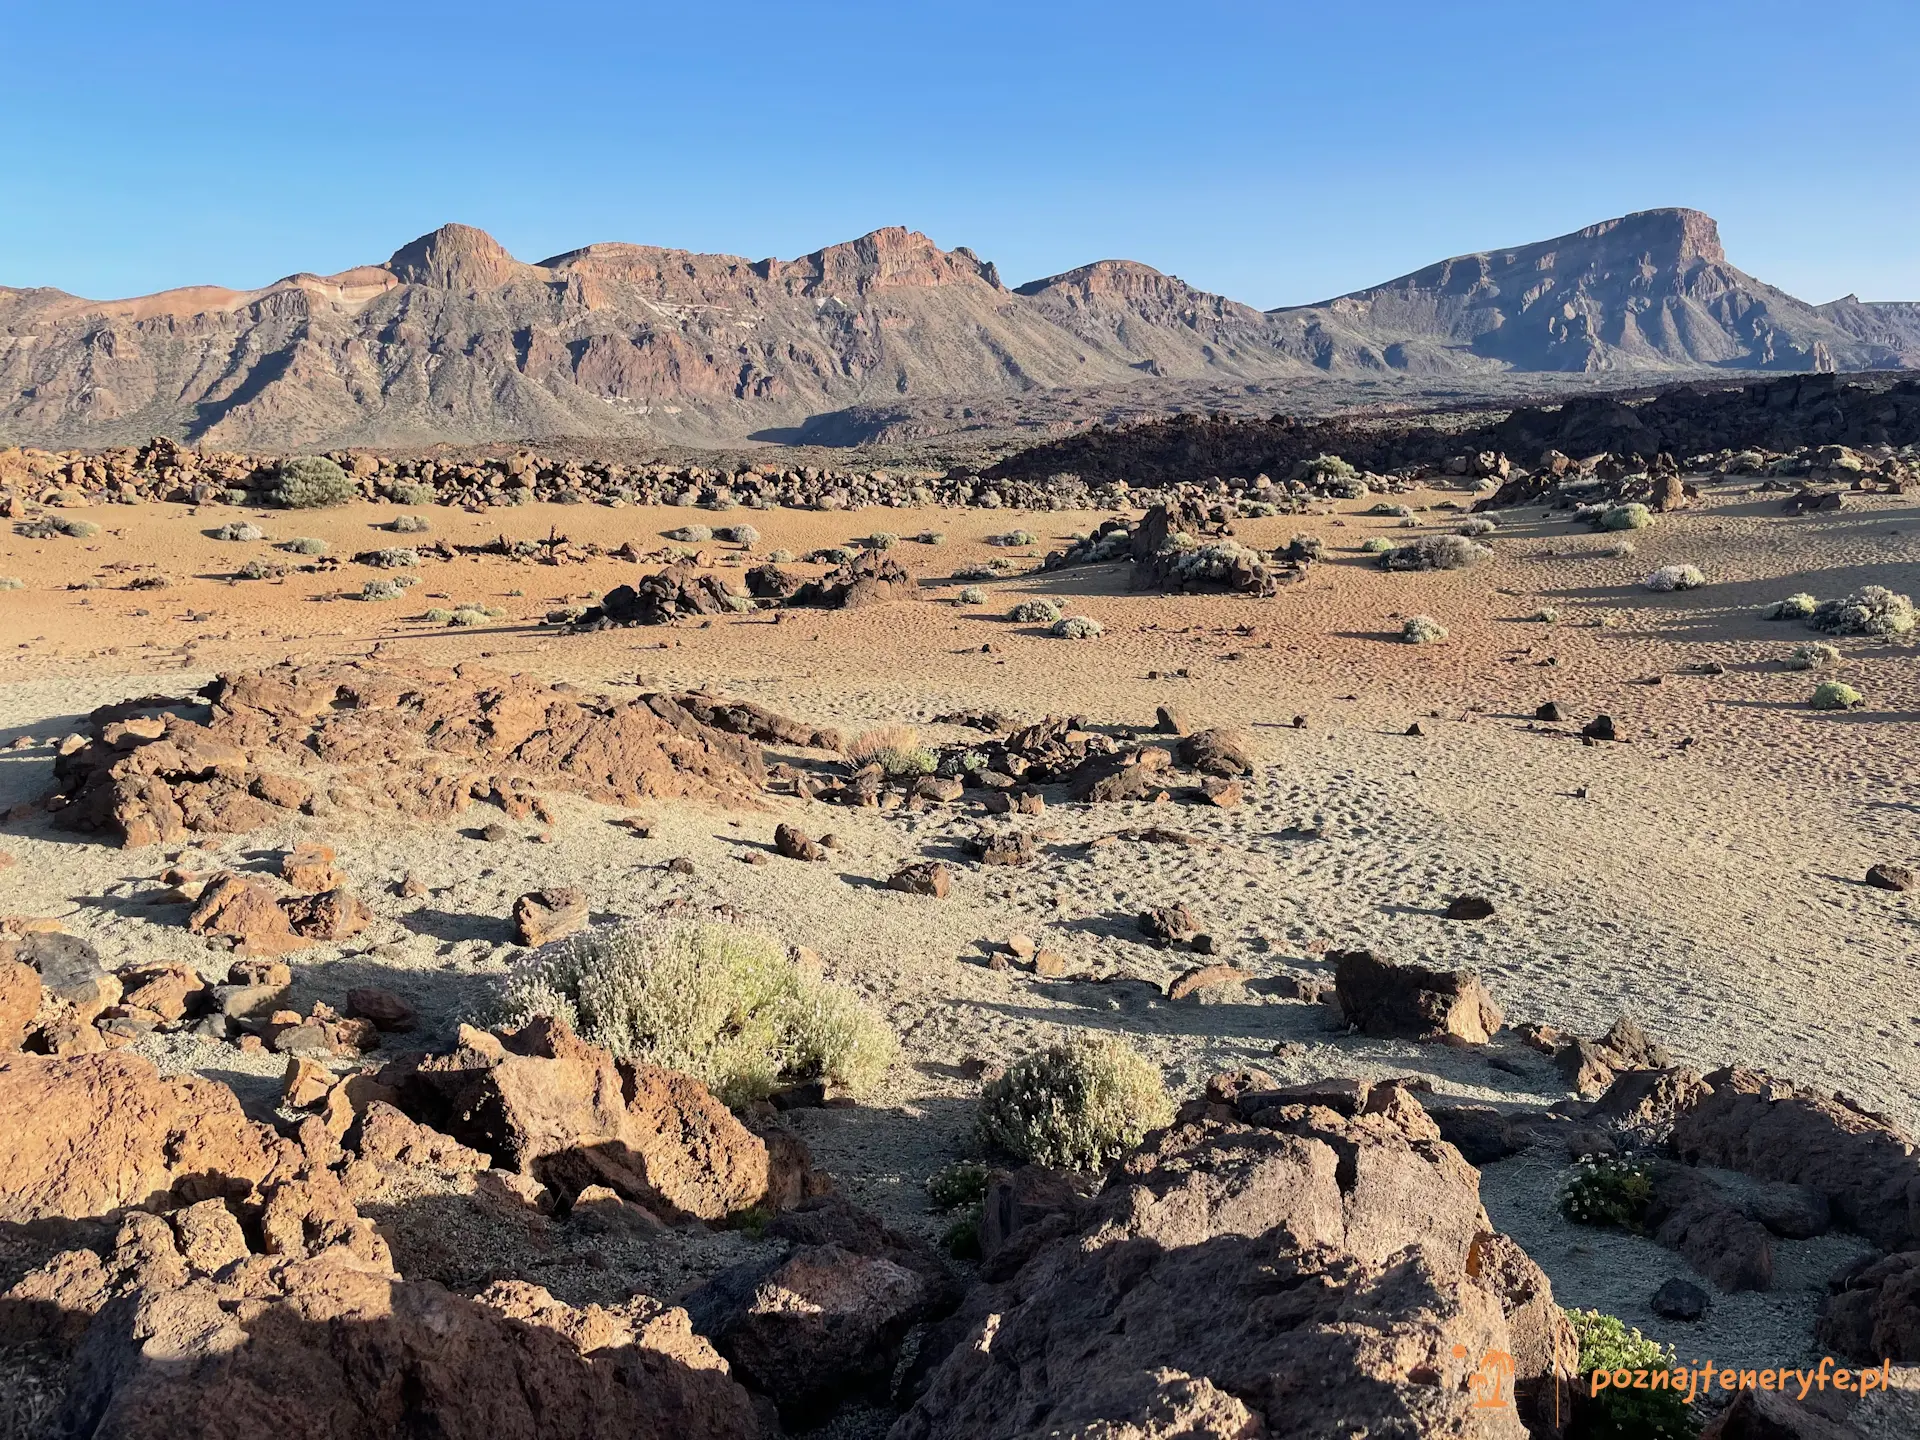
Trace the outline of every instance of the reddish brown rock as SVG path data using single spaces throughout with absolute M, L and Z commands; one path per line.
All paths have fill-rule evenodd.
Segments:
M 1444 971 L 1383 961 L 1367 950 L 1328 953 L 1336 965 L 1336 986 L 1340 1006 L 1349 1023 L 1374 1036 L 1448 1041 L 1452 1043 L 1485 1044 L 1501 1027 L 1505 1015 L 1471 970 Z
M 782 823 L 776 827 L 773 843 L 776 852 L 786 858 L 810 862 L 824 860 L 828 852 L 801 829 L 790 824 Z
M 1209 1003 L 1236 998 L 1245 999 L 1245 984 L 1253 978 L 1252 974 L 1230 964 L 1220 962 L 1187 970 L 1170 984 L 1167 993 L 1168 999 L 1177 1002 Z
M 184 965 L 167 965 L 154 967 L 140 967 L 121 971 L 118 976 L 124 988 L 120 1003 L 150 1011 L 165 1021 L 176 1021 L 184 1017 L 206 991 L 206 985 L 197 972 Z
M 952 872 L 947 866 L 938 862 L 916 862 L 899 869 L 888 880 L 887 887 L 895 891 L 944 899 L 951 892 Z
M 42 991 L 39 973 L 27 965 L 14 961 L 0 962 L 0 1054 L 19 1049 L 40 1008 Z
M 304 893 L 315 894 L 343 888 L 348 883 L 345 875 L 335 863 L 335 852 L 329 847 L 317 844 L 304 844 L 283 855 L 281 863 L 281 876 L 293 888 Z
M 244 1116 L 230 1089 L 199 1077 L 161 1077 L 148 1060 L 122 1052 L 64 1057 L 17 1055 L 0 1058 L 0 1134 L 9 1138 L 0 1148 L 0 1220 L 17 1222 L 107 1215 L 123 1209 L 228 1194 L 244 1195 L 268 1175 L 279 1153 L 278 1144 Z
M 417 1012 L 410 1003 L 391 991 L 375 987 L 356 987 L 349 990 L 346 999 L 346 1014 L 350 1017 L 365 1019 L 383 1033 L 401 1033 L 413 1030 L 418 1022 Z
M 575 887 L 551 887 L 544 890 L 524 894 L 515 901 L 513 915 L 517 939 L 525 945 L 537 947 L 585 929 L 591 919 L 585 892 Z
M 1833 1292 L 1824 1303 L 1816 1328 L 1816 1342 L 1840 1355 L 1871 1364 L 1890 1359 L 1904 1364 L 1920 1360 L 1920 1250 L 1910 1250 L 1875 1258 L 1837 1281 Z
M 409 1166 L 426 1166 L 447 1170 L 491 1170 L 491 1157 L 462 1144 L 450 1137 L 412 1120 L 392 1104 L 376 1100 L 366 1105 L 355 1147 L 365 1159 Z
M 233 939 L 240 950 L 257 955 L 272 955 L 304 947 L 308 942 L 296 935 L 271 886 L 224 871 L 209 882 L 187 921 L 187 928 L 195 934 Z
M 374 919 L 366 906 L 348 890 L 335 888 L 323 893 L 280 901 L 293 932 L 305 939 L 315 941 L 336 941 L 349 938 L 365 930 Z
M 1773 1275 L 1773 1255 L 1770 1234 L 1706 1176 L 1682 1167 L 1666 1167 L 1657 1179 L 1645 1219 L 1657 1242 L 1679 1252 L 1697 1272 L 1726 1292 L 1770 1289 Z
M 335 1078 L 331 1072 L 315 1061 L 299 1056 L 293 1056 L 289 1060 L 282 1082 L 282 1099 L 285 1104 L 296 1109 L 311 1108 L 324 1099 L 335 1083 Z

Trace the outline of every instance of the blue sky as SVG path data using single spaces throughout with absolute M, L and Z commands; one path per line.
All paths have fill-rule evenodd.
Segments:
M 785 258 L 892 223 L 992 258 L 1012 284 L 1105 256 L 1137 259 L 1253 304 L 1304 303 L 1388 278 L 1451 254 L 1544 238 L 1632 209 L 1688 204 L 1718 217 L 1732 262 L 1805 298 L 1920 299 L 1920 7 L 1913 0 L 1577 5 L 1533 3 L 1064 3 L 570 4 L 237 5 L 96 0 L 85 6 L 0 0 L 0 285 L 48 284 L 101 299 L 193 282 L 253 286 L 296 270 L 331 271 L 374 260 L 448 219 L 483 226 L 523 260 L 612 239 Z

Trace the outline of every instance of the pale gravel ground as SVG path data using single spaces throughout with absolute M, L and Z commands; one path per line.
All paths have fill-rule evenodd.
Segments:
M 1125 1033 L 1187 1091 L 1222 1066 L 1258 1064 L 1281 1076 L 1422 1074 L 1449 1097 L 1541 1104 L 1565 1097 L 1551 1066 L 1505 1036 L 1491 1049 L 1526 1072 L 1507 1075 L 1475 1053 L 1346 1038 L 1298 1002 L 1173 1007 L 1158 988 L 1192 960 L 1141 944 L 1131 918 L 1149 905 L 1186 900 L 1233 962 L 1262 975 L 1321 969 L 1314 942 L 1479 969 L 1510 1014 L 1597 1033 L 1625 1010 L 1701 1069 L 1739 1060 L 1849 1095 L 1920 1130 L 1920 903 L 1855 883 L 1875 859 L 1920 860 L 1920 688 L 1911 647 L 1845 640 L 1846 676 L 1875 699 L 1868 713 L 1824 718 L 1794 706 L 1812 683 L 1770 662 L 1810 634 L 1756 619 L 1761 604 L 1797 588 L 1830 595 L 1869 581 L 1920 590 L 1920 508 L 1901 500 L 1785 523 L 1763 498 L 1737 495 L 1642 534 L 1632 561 L 1570 558 L 1600 542 L 1558 520 L 1506 516 L 1494 563 L 1466 575 L 1387 576 L 1338 560 L 1274 602 L 1128 596 L 1107 572 L 1000 582 L 989 616 L 939 606 L 570 638 L 516 628 L 452 636 L 360 604 L 314 605 L 301 597 L 359 574 L 235 589 L 202 581 L 139 599 L 156 614 L 107 626 L 49 587 L 24 592 L 27 648 L 0 662 L 0 736 L 56 737 L 91 705 L 149 689 L 190 689 L 217 668 L 293 654 L 363 653 L 363 632 L 398 658 L 471 658 L 601 686 L 701 684 L 846 728 L 980 705 L 1145 726 L 1168 698 L 1201 720 L 1252 723 L 1267 760 L 1241 808 L 1060 807 L 1025 825 L 1053 836 L 1042 862 L 1022 872 L 963 866 L 954 898 L 938 903 L 876 888 L 899 862 L 951 851 L 976 822 L 944 812 L 901 818 L 775 799 L 754 813 L 653 805 L 654 839 L 635 840 L 602 807 L 566 801 L 551 844 L 485 844 L 461 835 L 493 813 L 442 826 L 308 818 L 188 855 L 258 865 L 298 838 L 330 842 L 380 921 L 372 935 L 298 959 L 302 1000 L 338 1000 L 350 983 L 385 982 L 421 1003 L 432 1041 L 477 1009 L 507 957 L 512 898 L 544 884 L 581 884 L 608 919 L 678 896 L 731 905 L 794 942 L 812 945 L 902 1031 L 907 1060 L 867 1107 L 806 1113 L 799 1120 L 819 1159 L 856 1198 L 929 1235 L 943 1226 L 920 1198 L 925 1175 L 964 1151 L 973 1090 L 958 1062 L 1010 1059 L 1072 1026 Z M 1725 1297 L 1695 1331 L 1652 1318 L 1644 1298 L 1684 1265 L 1649 1242 L 1572 1230 L 1553 1215 L 1561 1158 L 1537 1155 L 1488 1169 L 1488 1208 L 1548 1266 L 1564 1303 L 1605 1308 L 1690 1352 L 1735 1358 L 1805 1344 L 1820 1282 L 1851 1241 L 1783 1247 L 1781 1287 L 1763 1297 Z M 1 832 L 0 911 L 57 915 L 115 960 L 177 958 L 225 968 L 180 927 L 181 911 L 140 902 L 168 858 L 78 843 L 35 822 Z M 990 553 L 979 537 L 1023 524 L 1050 537 L 1099 517 L 869 513 L 853 516 L 756 514 L 763 546 L 802 549 L 878 529 L 951 531 L 954 544 L 893 552 L 930 577 Z M 568 571 L 461 562 L 428 570 L 426 590 L 490 595 L 535 614 L 557 595 L 590 593 L 630 572 L 611 563 Z M 437 530 L 544 534 L 548 522 L 610 540 L 686 521 L 686 513 L 534 507 L 475 518 L 430 511 Z M 1110 625 L 1102 641 L 1074 645 L 1034 638 L 994 617 L 1025 593 L 1055 593 Z M 150 1041 L 156 1059 L 220 1074 L 257 1104 L 271 1104 L 281 1065 L 225 1046 Z M 984 967 L 986 946 L 1021 930 L 1059 948 L 1102 979 L 1052 984 Z M 184 540 L 175 507 L 142 507 L 125 541 L 175 572 L 245 548 Z M 1635 744 L 1593 747 L 1533 730 L 1523 717 L 1551 694 L 1578 720 L 1606 708 Z M 739 863 L 786 818 L 843 841 L 827 865 Z M 1084 853 L 1077 842 L 1149 819 L 1205 834 L 1217 850 L 1122 844 Z M 1268 543 L 1305 529 L 1346 547 L 1396 521 L 1278 519 L 1241 527 Z M 0 808 L 45 787 L 51 750 L 0 751 Z M 1690 595 L 1650 596 L 1629 582 L 1673 560 L 1700 563 L 1716 583 Z M 1411 610 L 1441 614 L 1455 638 L 1428 653 L 1381 640 Z M 1443 921 L 1437 908 L 1467 890 L 1493 896 L 1500 913 L 1478 926 Z M 362 522 L 352 513 L 275 520 L 271 533 L 344 533 Z M 189 660 L 165 614 L 218 611 Z M 0 574 L 58 565 L 0 541 Z M 391 884 L 411 869 L 435 889 L 425 901 L 399 901 Z M 1556 628 L 1516 621 L 1545 599 L 1568 617 Z M 685 881 L 662 868 L 676 854 L 698 866 Z M 1717 677 L 1680 673 L 1702 659 L 1727 666 Z M 1325 826 L 1321 841 L 1281 833 L 1307 822 Z M 660 1289 L 686 1268 L 662 1258 Z

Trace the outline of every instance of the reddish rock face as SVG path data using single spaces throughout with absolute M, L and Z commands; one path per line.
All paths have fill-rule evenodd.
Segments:
M 1369 1035 L 1446 1041 L 1467 1044 L 1485 1044 L 1504 1022 L 1504 1013 L 1472 971 L 1443 971 L 1382 961 L 1366 950 L 1330 953 L 1336 964 L 1337 997 L 1348 1020 Z
M 9 1138 L 0 1149 L 0 1220 L 17 1222 L 102 1216 L 125 1209 L 233 1193 L 245 1194 L 269 1175 L 282 1151 L 281 1141 L 245 1117 L 231 1091 L 219 1083 L 195 1077 L 162 1077 L 147 1060 L 124 1052 L 56 1057 L 17 1054 L 0 1059 L 0 1132 Z

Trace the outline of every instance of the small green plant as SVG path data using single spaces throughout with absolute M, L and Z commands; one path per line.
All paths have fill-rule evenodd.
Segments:
M 454 609 L 446 621 L 449 626 L 465 628 L 476 627 L 485 623 L 490 617 L 485 609 L 471 606 L 462 606 Z
M 773 550 L 767 557 L 768 563 L 776 565 L 790 564 L 794 562 L 796 557 L 791 550 L 782 548 Z
M 976 1260 L 981 1257 L 981 1241 L 980 1232 L 984 1217 L 984 1207 L 977 1204 L 968 1207 L 964 1213 L 949 1226 L 942 1236 L 942 1245 L 955 1259 Z
M 1369 516 L 1400 518 L 1411 518 L 1414 512 L 1406 505 L 1383 501 L 1372 505 L 1363 513 Z
M 327 554 L 329 547 L 326 541 L 311 537 L 299 537 L 280 543 L 277 548 L 283 551 L 302 556 L 315 557 Z
M 1458 570 L 1471 567 L 1490 557 L 1493 551 L 1460 535 L 1429 535 L 1389 549 L 1379 556 L 1383 568 L 1392 571 Z
M 770 1094 L 783 1083 L 820 1077 L 856 1096 L 872 1092 L 899 1052 L 894 1034 L 852 992 L 800 970 L 773 937 L 738 925 L 656 918 L 618 927 L 591 929 L 533 951 L 504 976 L 496 996 L 495 1019 L 517 1025 L 539 1014 L 561 1018 L 589 1041 L 619 1056 L 683 1071 L 703 1080 L 724 1103 L 737 1107 Z
M 1807 622 L 1811 627 L 1827 633 L 1884 637 L 1900 636 L 1912 632 L 1920 622 L 1910 597 L 1898 594 L 1882 586 L 1866 586 L 1844 598 L 1821 602 Z
M 708 526 L 695 524 L 678 527 L 664 532 L 665 538 L 681 543 L 694 544 L 706 543 L 713 538 L 713 532 Z
M 1359 547 L 1362 553 L 1373 555 L 1382 555 L 1394 549 L 1394 542 L 1382 536 L 1375 536 L 1364 541 Z
M 1096 619 L 1086 616 L 1075 615 L 1061 617 L 1050 626 L 1049 633 L 1056 638 L 1079 641 L 1096 638 L 1104 633 L 1104 625 Z
M 1580 1347 L 1577 1368 L 1581 1378 L 1576 1397 L 1571 1440 L 1694 1440 L 1700 1430 L 1686 1403 L 1687 1384 L 1652 1384 L 1652 1373 L 1676 1369 L 1674 1353 L 1616 1318 L 1598 1311 L 1565 1310 L 1564 1315 Z M 1620 1372 L 1650 1372 L 1647 1387 L 1615 1388 L 1610 1377 Z M 1592 1378 L 1602 1374 L 1610 1378 L 1606 1382 Z
M 24 582 L 17 577 L 9 576 L 0 576 L 0 591 L 17 591 L 25 588 Z
M 982 605 L 986 603 L 987 593 L 982 587 L 975 585 L 968 585 L 960 589 L 955 597 L 958 604 L 965 605 Z
M 50 523 L 56 531 L 71 538 L 92 538 L 100 533 L 101 527 L 96 523 L 75 517 L 62 516 L 53 518 Z
M 1538 608 L 1528 616 L 1530 621 L 1546 624 L 1557 624 L 1561 617 L 1560 613 L 1556 608 L 1548 606 Z
M 1831 667 L 1839 664 L 1843 656 L 1836 646 L 1822 642 L 1814 642 L 1796 647 L 1783 662 L 1789 670 L 1801 671 Z
M 1841 711 L 1862 708 L 1866 705 L 1865 697 L 1854 687 L 1838 681 L 1825 681 L 1817 685 L 1808 702 L 1813 709 L 1824 711 Z
M 394 579 L 376 579 L 366 581 L 363 585 L 359 597 L 362 601 L 388 601 L 400 598 L 404 593 L 405 588 Z
M 875 551 L 884 551 L 894 548 L 898 543 L 898 535 L 883 531 L 874 533 L 864 538 L 860 543 L 867 549 Z
M 259 580 L 279 579 L 286 575 L 288 567 L 260 557 L 254 557 L 246 561 L 236 573 L 237 578 L 250 581 Z
M 405 506 L 424 506 L 434 504 L 437 497 L 433 487 L 426 484 L 405 480 L 393 482 L 386 490 L 387 497 L 394 503 Z
M 1785 597 L 1773 606 L 1767 618 L 1774 620 L 1805 620 L 1813 616 L 1819 604 L 1814 596 L 1805 592 L 1799 592 Z
M 1560 1214 L 1573 1223 L 1639 1232 L 1654 1189 L 1650 1167 L 1641 1161 L 1589 1157 L 1580 1161 L 1575 1174 L 1564 1186 L 1559 1201 Z
M 324 508 L 347 504 L 359 498 L 359 487 L 334 461 L 320 456 L 292 457 L 281 462 L 266 494 L 271 504 L 288 509 Z
M 940 546 L 946 544 L 948 538 L 944 532 L 930 531 L 922 531 L 916 538 L 917 543 L 929 546 Z
M 1469 516 L 1460 523 L 1456 533 L 1469 538 L 1485 537 L 1496 533 L 1498 528 L 1497 522 L 1490 517 L 1484 516 Z
M 864 732 L 847 745 L 844 754 L 857 769 L 876 763 L 887 777 L 898 778 L 932 774 L 937 766 L 937 756 L 922 744 L 917 730 L 908 725 L 886 725 Z
M 826 547 L 810 553 L 807 558 L 809 562 L 822 564 L 837 568 L 851 563 L 855 557 L 855 552 L 844 547 Z
M 1082 1034 L 1017 1061 L 983 1089 L 977 1121 L 979 1137 L 987 1145 L 1031 1162 L 1060 1168 L 1093 1169 L 1104 1165 L 1139 1143 L 1149 1132 L 1172 1123 L 1174 1108 L 1158 1068 L 1118 1038 Z
M 1404 621 L 1401 639 L 1407 644 L 1422 645 L 1438 643 L 1447 640 L 1449 632 L 1437 619 L 1426 615 L 1413 615 Z
M 1598 526 L 1603 530 L 1617 532 L 1641 530 L 1650 527 L 1653 522 L 1653 514 L 1646 505 L 1637 501 L 1604 508 L 1596 517 Z
M 435 607 L 427 609 L 423 617 L 428 623 L 445 624 L 451 621 L 455 612 L 445 607 Z M 578 613 L 574 612 L 569 618 L 578 618 Z
M 750 549 L 760 541 L 760 533 L 754 525 L 741 523 L 716 528 L 713 533 L 716 538 L 728 543 L 738 544 L 744 548 Z
M 1022 602 L 1013 608 L 1009 618 L 1018 623 L 1051 625 L 1062 616 L 1062 610 L 1055 601 L 1045 598 L 1034 598 Z
M 423 533 L 430 529 L 429 523 L 425 518 L 410 514 L 401 514 L 390 521 L 385 528 L 391 532 L 404 534 L 411 533 Z
M 1637 548 L 1632 540 L 1623 537 L 1601 547 L 1596 553 L 1605 558 L 1631 558 L 1636 552 Z
M 211 538 L 222 541 L 253 542 L 263 540 L 266 536 L 259 527 L 247 521 L 232 521 L 211 532 Z
M 1023 529 L 1017 529 L 990 538 L 988 543 L 1001 547 L 1014 548 L 1032 546 L 1038 543 L 1038 538 L 1033 532 Z
M 976 1161 L 959 1161 L 944 1167 L 927 1177 L 926 1188 L 929 1198 L 938 1210 L 949 1211 L 982 1201 L 987 1191 L 989 1172 L 986 1166 Z

